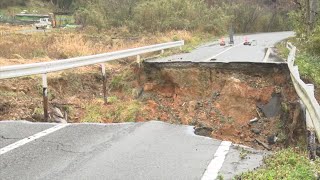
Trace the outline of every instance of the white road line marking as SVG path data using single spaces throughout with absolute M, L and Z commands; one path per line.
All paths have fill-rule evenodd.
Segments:
M 209 58 L 208 61 L 209 61 L 216 58 L 217 57 L 226 52 L 232 49 L 241 45 L 243 44 L 241 43 L 239 44 L 238 44 L 227 49 Z
M 204 174 L 201 179 L 202 180 L 215 180 L 218 176 L 218 174 L 224 162 L 226 156 L 229 151 L 230 147 L 232 144 L 231 142 L 227 141 L 222 141 L 218 149 L 215 154 L 213 159 L 208 166 Z
M 271 48 L 269 47 L 267 51 L 263 60 L 263 62 L 267 62 L 267 60 L 268 60 L 271 53 Z
M 0 155 L 4 154 L 10 151 L 26 144 L 30 142 L 45 136 L 61 129 L 68 126 L 70 124 L 62 124 L 55 126 L 33 135 L 21 140 L 9 145 L 5 147 L 0 149 Z

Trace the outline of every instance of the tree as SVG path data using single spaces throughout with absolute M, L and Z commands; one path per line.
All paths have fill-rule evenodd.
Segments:
M 317 19 L 318 9 L 318 0 L 307 0 L 307 24 L 308 26 L 307 33 L 309 36 L 315 27 L 316 19 Z
M 0 3 L 0 8 L 6 8 L 12 6 L 26 6 L 26 4 L 30 1 L 28 0 L 1 0 Z
M 75 1 L 73 0 L 44 0 L 42 1 L 49 2 L 57 8 L 57 9 L 65 11 L 69 11 L 72 9 L 70 9 Z

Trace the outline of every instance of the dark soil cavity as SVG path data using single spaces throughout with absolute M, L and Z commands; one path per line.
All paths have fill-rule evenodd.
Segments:
M 5 115 L 3 114 L 7 113 L 10 108 L 10 104 L 7 102 L 0 102 L 0 115 Z
M 146 106 L 146 111 L 150 111 L 148 119 L 156 118 L 160 120 L 175 123 L 187 124 L 196 126 L 195 133 L 199 135 L 212 137 L 258 148 L 265 148 L 260 142 L 267 144 L 273 150 L 283 146 L 296 145 L 300 145 L 304 148 L 305 138 L 305 130 L 303 119 L 298 112 L 300 109 L 297 105 L 298 98 L 292 85 L 288 70 L 286 64 L 281 64 L 277 65 L 273 64 L 219 63 L 147 63 L 144 68 L 144 72 L 140 78 L 144 91 L 142 97 L 150 106 Z M 259 119 L 254 121 L 250 123 L 253 119 Z M 274 142 L 270 141 L 272 136 Z
M 198 127 L 197 129 L 196 127 L 194 133 L 197 135 L 201 136 L 205 136 L 210 137 L 213 131 L 213 129 L 208 127 Z

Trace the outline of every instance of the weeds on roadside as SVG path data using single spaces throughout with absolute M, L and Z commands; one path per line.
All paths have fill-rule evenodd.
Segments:
M 81 120 L 82 124 L 83 122 L 90 123 L 102 123 L 103 121 L 103 109 L 100 103 L 96 103 L 94 102 L 85 105 L 85 114 L 83 118 Z
M 268 157 L 264 160 L 265 165 L 254 171 L 244 173 L 240 176 L 235 179 L 247 180 L 251 180 L 280 179 L 299 179 L 312 180 L 318 178 L 316 177 L 320 172 L 320 160 L 318 159 L 314 162 L 312 162 L 308 159 L 306 153 L 296 152 L 292 149 L 287 149 L 278 152 Z
M 105 117 L 113 122 L 117 123 L 122 122 L 135 122 L 138 114 L 140 113 L 141 109 L 142 106 L 140 102 L 136 100 L 125 102 L 118 100 L 120 101 L 115 102 L 112 108 L 111 107 L 105 115 Z
M 318 56 L 313 55 L 305 53 L 299 53 L 296 58 L 296 62 L 303 77 L 307 79 L 312 80 L 318 85 L 320 85 L 320 57 Z
M 296 55 L 296 59 L 295 63 L 299 66 L 299 71 L 304 78 L 313 81 L 316 85 L 320 85 L 320 56 L 313 54 L 309 52 L 308 51 L 303 43 L 300 42 L 296 39 L 292 38 L 287 41 L 293 42 L 296 47 L 297 45 L 298 50 Z M 286 47 L 286 40 L 282 42 L 277 44 L 276 47 L 278 50 L 279 54 L 282 58 L 287 59 L 289 52 L 289 51 Z
M 243 148 L 241 148 L 240 155 L 239 155 L 241 160 L 245 159 L 248 155 L 249 151 L 248 151 Z

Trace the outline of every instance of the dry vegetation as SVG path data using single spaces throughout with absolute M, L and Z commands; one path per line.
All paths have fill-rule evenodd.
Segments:
M 139 34 L 131 36 L 127 29 L 123 28 L 98 33 L 94 28 L 87 28 L 83 30 L 58 30 L 46 33 L 40 32 L 28 34 L 15 33 L 11 33 L 7 35 L 0 36 L 0 66 L 19 64 L 24 64 L 38 62 L 52 61 L 59 59 L 109 52 L 159 43 L 179 40 L 184 39 L 187 45 L 182 51 L 187 51 L 205 41 L 211 39 L 210 34 L 198 34 L 193 32 L 183 31 L 172 31 L 165 33 L 160 33 L 148 34 L 140 37 Z M 130 100 L 125 103 L 121 100 L 131 98 L 133 86 L 132 81 L 135 76 L 132 71 L 132 66 L 136 62 L 132 59 L 128 61 L 113 62 L 107 64 L 108 73 L 109 91 L 117 91 L 120 89 L 119 93 L 108 98 L 112 106 L 106 108 L 101 106 L 101 78 L 98 66 L 83 67 L 76 70 L 78 71 L 71 70 L 58 73 L 49 74 L 49 91 L 50 103 L 55 104 L 67 104 L 66 109 L 68 109 L 71 122 L 110 122 L 135 121 L 136 112 L 140 110 L 140 104 L 134 100 Z M 0 81 L 0 120 L 11 119 L 25 119 L 33 121 L 38 121 L 42 119 L 36 116 L 42 116 L 41 93 L 41 79 L 37 76 L 5 80 Z M 169 51 L 181 52 L 180 48 Z M 21 27 L 14 27 L 15 31 L 21 30 Z M 6 26 L 0 26 L 6 29 Z
M 62 59 L 74 57 L 108 52 L 137 47 L 183 39 L 190 45 L 195 45 L 199 43 L 204 39 L 208 38 L 210 34 L 194 35 L 197 34 L 186 31 L 173 31 L 166 33 L 161 33 L 151 34 L 141 37 L 138 35 L 130 35 L 126 29 L 112 30 L 98 33 L 93 30 L 88 29 L 83 31 L 77 30 L 65 30 L 55 31 L 47 33 L 41 32 L 29 34 L 13 33 L 0 36 L 0 64 L 4 65 L 9 64 L 18 64 L 31 62 L 46 61 L 53 59 Z
M 10 32 L 12 33 L 14 31 L 18 31 L 30 28 L 26 26 L 20 26 L 6 25 L 0 25 L 0 34 L 6 32 Z

